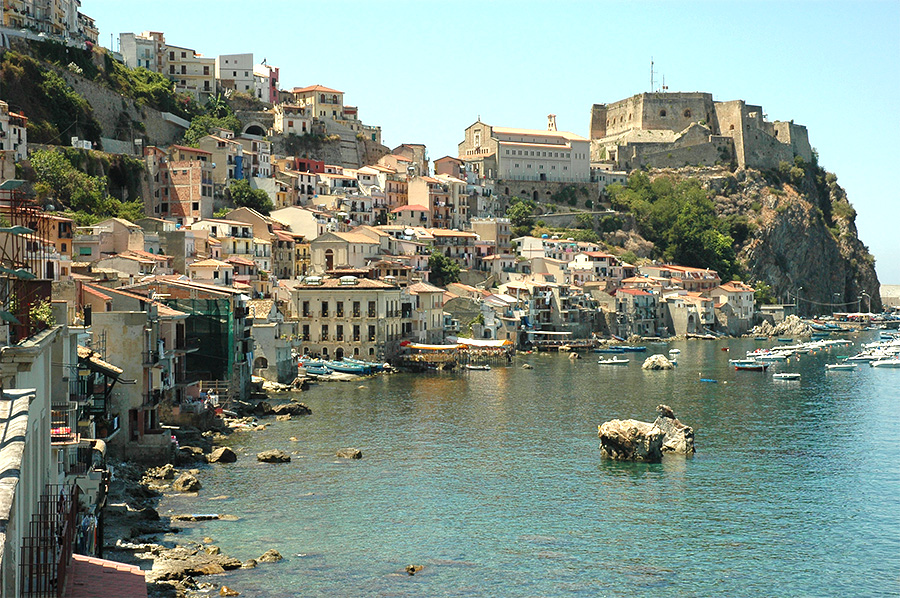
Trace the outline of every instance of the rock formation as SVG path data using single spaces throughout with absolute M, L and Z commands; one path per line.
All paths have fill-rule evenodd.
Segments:
M 237 461 L 237 456 L 232 449 L 225 447 L 221 447 L 214 450 L 208 455 L 207 459 L 209 463 L 233 463 Z
M 275 549 L 270 549 L 267 551 L 256 560 L 258 562 L 275 562 L 279 561 L 283 559 L 282 555 Z
M 628 460 L 650 462 L 660 462 L 664 452 L 690 455 L 694 454 L 694 438 L 693 429 L 681 423 L 676 417 L 672 409 L 666 405 L 658 405 L 657 410 L 658 416 L 655 422 L 651 423 L 634 420 L 613 420 L 606 422 L 598 427 L 598 433 L 601 441 L 600 448 L 602 458 L 616 460 Z
M 656 354 L 647 358 L 642 365 L 642 369 L 647 370 L 670 370 L 674 369 L 674 364 L 662 354 Z
M 355 448 L 345 448 L 337 451 L 336 456 L 340 458 L 353 459 L 362 459 L 362 453 L 359 449 Z
M 290 462 L 291 460 L 290 456 L 283 451 L 276 449 L 264 451 L 257 454 L 257 461 L 269 463 L 279 463 Z
M 198 478 L 194 475 L 190 473 L 184 473 L 175 480 L 172 486 L 175 491 L 182 492 L 198 492 L 202 487 L 202 486 Z
M 613 420 L 606 422 L 598 427 L 600 442 L 601 457 L 614 460 L 627 460 L 651 462 L 660 462 L 662 457 L 662 445 L 664 434 L 655 424 L 628 419 L 630 420 Z
M 657 408 L 658 417 L 653 424 L 664 433 L 664 437 L 662 447 L 662 451 L 686 455 L 693 455 L 695 451 L 694 444 L 694 433 L 692 428 L 681 423 L 676 417 L 673 410 L 669 406 L 661 404 Z

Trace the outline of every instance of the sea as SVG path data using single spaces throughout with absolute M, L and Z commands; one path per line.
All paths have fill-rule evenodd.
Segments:
M 199 495 L 165 495 L 159 506 L 160 514 L 217 513 L 236 516 L 236 521 L 179 522 L 182 532 L 165 536 L 167 542 L 212 540 L 224 553 L 247 561 L 274 547 L 285 557 L 282 561 L 199 579 L 235 588 L 245 598 L 278 596 L 329 597 L 635 597 L 703 596 L 748 597 L 900 596 L 900 369 L 871 368 L 863 362 L 857 371 L 826 371 L 825 364 L 855 353 L 859 343 L 877 338 L 877 333 L 860 333 L 853 347 L 837 347 L 774 364 L 766 373 L 734 370 L 727 362 L 753 349 L 780 344 L 746 339 L 648 344 L 646 353 L 624 354 L 632 360 L 627 366 L 598 366 L 596 353 L 575 361 L 558 354 L 519 355 L 510 366 L 489 370 L 384 375 L 352 382 L 321 383 L 294 395 L 310 407 L 313 415 L 272 423 L 263 431 L 233 433 L 225 443 L 238 453 L 237 463 L 201 466 Z M 694 428 L 697 453 L 694 457 L 666 456 L 661 464 L 605 461 L 600 458 L 597 425 L 612 419 L 654 420 L 658 404 L 670 405 L 682 422 Z M 673 371 L 643 371 L 640 366 L 646 356 L 681 349 Z M 278 448 L 291 454 L 290 464 L 259 464 L 256 453 Z M 338 459 L 335 452 L 349 446 L 362 450 L 361 460 Z M 799 382 L 772 379 L 778 371 L 802 373 Z M 408 565 L 423 567 L 414 576 L 405 572 Z

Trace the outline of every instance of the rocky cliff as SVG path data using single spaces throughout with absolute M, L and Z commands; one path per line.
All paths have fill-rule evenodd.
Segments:
M 880 311 L 881 303 L 874 258 L 858 237 L 855 221 L 856 214 L 835 176 L 814 165 L 799 162 L 795 164 L 782 164 L 779 169 L 764 172 L 752 169 L 702 168 L 665 169 L 650 172 L 650 177 L 668 176 L 674 179 L 696 178 L 700 180 L 713 199 L 717 216 L 734 222 L 737 256 L 751 283 L 763 282 L 771 286 L 775 300 L 792 303 L 798 296 L 801 315 L 830 314 L 834 305 L 834 311 L 854 311 L 871 305 L 872 311 Z

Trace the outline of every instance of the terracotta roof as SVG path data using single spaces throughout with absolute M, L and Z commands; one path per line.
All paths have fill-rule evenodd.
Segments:
M 147 598 L 147 585 L 144 571 L 137 566 L 103 559 L 74 554 L 68 575 L 66 591 L 62 595 L 66 598 L 85 598 L 99 596 L 116 596 L 122 598 Z
M 398 287 L 376 280 L 363 278 L 359 278 L 355 284 L 342 284 L 339 278 L 322 279 L 322 284 L 311 285 L 305 284 L 298 285 L 297 288 L 305 290 L 311 290 L 319 288 L 342 289 L 350 290 L 359 289 L 393 289 Z
M 336 93 L 343 94 L 344 92 L 340 91 L 320 85 L 314 85 L 302 88 L 293 88 L 292 93 L 301 93 L 315 91 L 329 93 Z
M 652 294 L 646 291 L 639 289 L 621 288 L 616 291 L 616 293 L 623 293 L 635 296 L 652 296 Z
M 409 205 L 400 206 L 390 211 L 393 213 L 398 213 L 406 211 L 422 211 L 429 212 L 429 209 L 427 207 L 420 205 L 415 204 Z
M 196 261 L 188 265 L 189 268 L 213 268 L 230 267 L 230 264 L 213 258 L 208 258 L 200 261 Z
M 227 258 L 226 262 L 233 264 L 248 266 L 255 266 L 256 264 L 251 260 L 237 256 L 232 256 Z
M 556 137 L 568 140 L 582 141 L 586 142 L 590 140 L 566 131 L 558 131 L 540 130 L 500 127 L 494 126 L 492 130 L 494 134 L 551 137 Z
M 740 281 L 732 281 L 730 282 L 722 283 L 718 288 L 730 293 L 737 292 L 756 292 L 753 288 Z
M 445 290 L 425 282 L 418 282 L 408 287 L 407 291 L 411 293 L 418 293 L 441 292 Z
M 77 348 L 77 354 L 79 359 L 87 360 L 90 364 L 107 371 L 111 373 L 115 376 L 121 375 L 124 371 L 122 369 L 107 362 L 100 358 L 100 354 L 88 348 L 80 345 Z
M 186 146 L 176 145 L 172 145 L 171 147 L 176 149 L 194 153 L 200 153 L 205 154 L 212 155 L 212 152 L 205 150 Z
M 83 288 L 86 292 L 99 298 L 107 301 L 113 298 L 103 293 L 88 285 L 84 285 Z

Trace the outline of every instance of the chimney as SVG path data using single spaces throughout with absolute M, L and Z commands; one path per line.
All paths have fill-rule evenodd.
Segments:
M 555 132 L 557 131 L 556 120 L 556 116 L 555 114 L 551 114 L 547 116 L 548 120 L 548 131 L 552 131 Z

